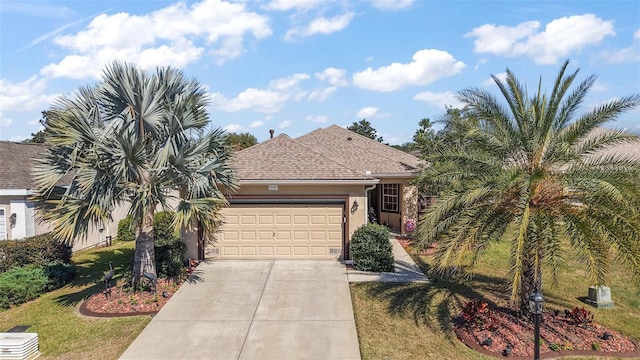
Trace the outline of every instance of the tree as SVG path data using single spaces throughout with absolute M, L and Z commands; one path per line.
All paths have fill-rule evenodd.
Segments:
M 39 122 L 44 128 L 43 130 L 39 130 L 39 131 L 35 133 L 31 133 L 31 138 L 24 140 L 23 139 L 23 143 L 45 143 L 46 139 L 48 135 L 45 131 L 48 117 L 52 115 L 47 111 L 42 111 L 42 117 L 39 121 Z
M 437 135 L 436 131 L 432 128 L 432 124 L 429 118 L 424 118 L 419 121 L 419 128 L 416 132 L 413 137 L 414 147 L 420 151 L 423 154 L 427 155 L 433 151 L 437 148 Z
M 230 133 L 227 135 L 229 144 L 232 146 L 235 151 L 238 151 L 249 147 L 257 144 L 258 142 L 256 137 L 250 133 L 246 132 L 247 133 L 242 133 L 238 134 L 234 133 Z
M 88 227 L 111 222 L 114 208 L 120 205 L 128 206 L 135 228 L 135 251 L 133 267 L 134 287 L 138 288 L 142 271 L 155 272 L 153 217 L 157 209 L 176 211 L 174 227 L 190 229 L 197 223 L 206 238 L 214 233 L 218 224 L 219 209 L 227 203 L 221 186 L 232 191 L 236 189 L 236 180 L 229 164 L 231 153 L 224 131 L 219 129 L 204 131 L 210 122 L 205 108 L 208 103 L 206 90 L 195 80 L 188 80 L 182 72 L 170 67 L 160 68 L 151 76 L 132 64 L 115 62 L 104 70 L 101 82 L 94 87 L 80 87 L 73 96 L 60 98 L 50 110 L 46 129 L 50 146 L 44 156 L 34 165 L 35 189 L 34 197 L 39 220 L 50 223 L 56 237 L 68 243 L 87 235 Z M 69 185 L 60 188 L 60 183 Z
M 377 132 L 366 119 L 362 119 L 361 121 L 357 122 L 353 122 L 351 126 L 347 127 L 347 129 L 366 137 L 375 140 L 379 142 L 383 142 L 383 138 L 381 136 L 377 136 Z
M 567 61 L 560 70 L 550 94 L 542 93 L 541 81 L 532 97 L 509 69 L 504 83 L 492 75 L 504 98 L 502 102 L 485 90 L 470 88 L 458 93 L 469 115 L 478 120 L 466 133 L 465 137 L 473 146 L 443 150 L 433 156 L 433 166 L 423 170 L 423 176 L 441 184 L 446 190 L 437 204 L 420 219 L 418 238 L 421 246 L 437 241 L 439 245 L 434 262 L 436 271 L 446 272 L 469 265 L 471 270 L 484 249 L 498 241 L 509 241 L 511 246 L 509 279 L 511 286 L 511 302 L 523 311 L 527 310 L 527 297 L 533 290 L 541 288 L 543 264 L 549 271 L 554 284 L 566 249 L 575 252 L 592 285 L 605 285 L 610 265 L 614 261 L 628 266 L 640 281 L 640 182 L 640 161 L 619 152 L 603 151 L 611 146 L 640 141 L 640 136 L 619 130 L 605 130 L 600 126 L 616 119 L 619 115 L 640 105 L 640 94 L 612 100 L 578 116 L 578 111 L 596 78 L 592 75 L 572 89 L 579 70 L 566 75 Z

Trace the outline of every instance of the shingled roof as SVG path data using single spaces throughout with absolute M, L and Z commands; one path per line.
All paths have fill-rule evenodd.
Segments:
M 29 189 L 33 189 L 33 180 L 31 173 L 32 159 L 36 158 L 42 155 L 46 149 L 44 145 L 40 144 L 7 142 L 8 141 L 0 141 L 0 189 L 4 190 Z
M 372 179 L 372 177 L 356 171 L 335 161 L 292 139 L 288 135 L 283 134 L 274 138 L 237 152 L 234 157 L 233 165 L 240 180 L 363 180 Z
M 405 176 L 413 176 L 418 170 L 422 160 L 414 156 L 336 125 L 333 125 L 323 129 L 319 129 L 295 139 L 304 145 L 362 174 L 369 173 L 374 175 Z
M 251 180 L 360 180 L 375 179 L 377 174 L 384 174 L 390 176 L 412 176 L 418 169 L 420 162 L 418 158 L 335 125 L 324 129 L 319 129 L 295 139 L 283 134 L 243 150 L 236 153 L 233 165 L 239 178 L 244 181 Z

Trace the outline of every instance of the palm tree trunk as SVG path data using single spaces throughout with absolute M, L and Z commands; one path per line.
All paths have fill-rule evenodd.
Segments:
M 154 249 L 154 244 L 153 215 L 154 215 L 153 211 L 149 211 L 145 216 L 136 234 L 136 238 L 133 271 L 133 285 L 134 289 L 139 289 L 141 278 L 145 272 L 156 274 L 155 256 Z
M 533 255 L 527 259 L 523 265 L 523 269 L 521 277 L 521 284 L 519 293 L 520 297 L 519 309 L 522 315 L 526 317 L 530 317 L 529 300 L 529 296 L 537 290 L 540 291 L 542 284 L 542 271 L 540 265 L 540 261 L 536 261 Z

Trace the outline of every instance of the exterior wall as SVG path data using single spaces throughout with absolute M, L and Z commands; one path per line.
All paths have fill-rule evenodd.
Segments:
M 409 184 L 411 179 L 407 178 L 381 178 L 379 184 L 380 190 L 377 192 L 379 208 L 377 214 L 378 222 L 382 224 L 386 224 L 394 229 L 401 230 L 404 235 L 405 232 L 405 225 L 407 220 L 414 219 L 417 221 L 417 209 L 418 193 L 416 187 Z M 399 212 L 388 212 L 382 211 L 382 194 L 381 185 L 384 184 L 400 184 Z

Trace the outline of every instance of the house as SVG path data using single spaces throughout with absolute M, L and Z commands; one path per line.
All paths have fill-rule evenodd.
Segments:
M 19 239 L 45 233 L 51 230 L 49 225 L 35 221 L 34 206 L 30 199 L 34 183 L 31 173 L 32 160 L 41 156 L 46 148 L 43 144 L 23 143 L 0 141 L 0 240 Z M 73 252 L 105 243 L 107 236 L 115 236 L 117 232 L 117 225 L 120 218 L 116 218 L 114 213 L 114 222 L 107 224 L 102 228 L 91 229 L 86 239 L 79 239 L 73 246 Z M 119 214 L 123 216 L 127 214 Z
M 239 191 L 229 198 L 230 206 L 222 210 L 222 225 L 215 239 L 207 243 L 193 233 L 185 235 L 189 256 L 193 258 L 219 258 L 226 259 L 249 258 L 332 259 L 349 260 L 349 238 L 357 228 L 375 218 L 380 223 L 402 231 L 406 230 L 406 224 L 417 221 L 418 192 L 410 182 L 419 169 L 421 159 L 335 125 L 320 129 L 294 139 L 284 134 L 236 153 L 233 165 L 240 182 Z

